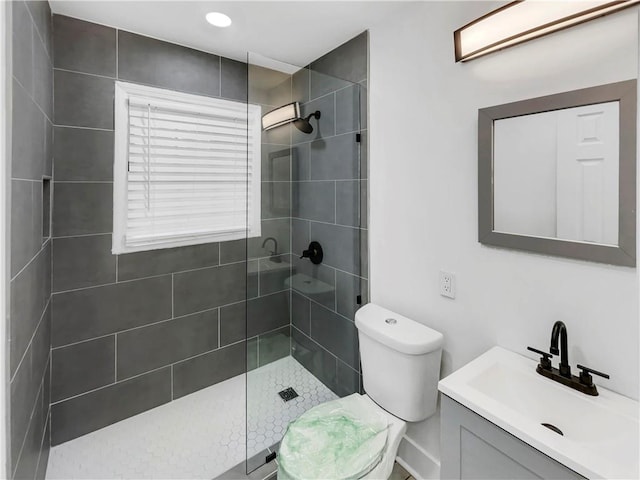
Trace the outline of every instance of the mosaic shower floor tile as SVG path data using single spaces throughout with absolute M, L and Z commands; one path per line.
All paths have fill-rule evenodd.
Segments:
M 247 454 L 251 457 L 278 442 L 281 438 L 289 422 L 313 406 L 338 397 L 291 357 L 286 357 L 270 364 L 220 383 L 156 408 L 52 448 L 49 458 L 47 478 L 53 480 L 107 479 L 211 479 L 223 473 L 244 460 Z M 277 393 L 291 386 L 300 395 L 286 403 Z

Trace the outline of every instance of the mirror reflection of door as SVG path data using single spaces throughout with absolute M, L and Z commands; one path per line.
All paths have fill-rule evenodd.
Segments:
M 494 231 L 602 244 L 618 245 L 619 117 L 619 102 L 608 102 L 598 104 L 508 118 L 494 121 Z
M 557 238 L 615 245 L 618 243 L 618 224 L 619 138 L 618 129 L 619 107 L 618 102 L 609 102 L 601 104 L 574 108 L 558 111 L 557 168 Z

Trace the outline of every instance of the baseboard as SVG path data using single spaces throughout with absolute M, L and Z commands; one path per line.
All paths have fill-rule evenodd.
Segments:
M 434 457 L 408 437 L 404 436 L 401 441 L 398 452 L 396 461 L 409 472 L 414 477 L 419 480 L 423 479 L 428 480 L 438 480 L 440 477 L 440 461 Z

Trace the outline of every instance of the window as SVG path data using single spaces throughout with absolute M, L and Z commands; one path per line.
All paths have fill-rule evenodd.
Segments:
M 116 81 L 115 102 L 114 219 L 113 253 L 116 254 L 260 236 L 260 146 L 261 138 L 259 106 L 238 102 L 193 95 Z

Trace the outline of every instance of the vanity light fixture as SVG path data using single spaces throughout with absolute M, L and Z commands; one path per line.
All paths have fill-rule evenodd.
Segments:
M 598 1 L 552 1 L 518 0 L 507 4 L 454 31 L 455 61 L 468 61 L 486 54 L 591 20 L 640 3 L 640 0 Z
M 210 12 L 206 14 L 206 18 L 207 22 L 217 27 L 224 28 L 230 26 L 232 22 L 229 16 L 225 14 L 218 12 Z
M 265 114 L 262 118 L 262 124 L 263 130 L 268 130 L 288 123 L 300 118 L 300 107 L 298 102 L 294 102 L 280 107 Z

